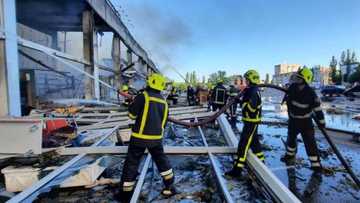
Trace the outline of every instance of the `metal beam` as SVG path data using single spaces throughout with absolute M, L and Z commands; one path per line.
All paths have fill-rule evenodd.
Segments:
M 300 203 L 301 201 L 281 182 L 262 162 L 253 154 L 250 149 L 247 154 L 247 163 L 250 168 L 254 172 L 256 176 L 264 185 L 271 193 L 276 200 L 280 202 L 289 203 Z M 218 121 L 225 137 L 229 145 L 234 147 L 238 145 L 238 140 L 235 135 L 233 131 L 224 114 L 218 117 Z
M 79 161 L 86 156 L 86 152 L 78 155 L 60 167 L 53 171 L 49 174 L 47 175 L 39 181 L 15 196 L 8 201 L 8 203 L 30 202 L 34 201 L 33 200 L 28 198 L 33 198 L 32 195 L 43 187 L 48 183 L 57 177 L 67 169 Z M 114 133 L 118 130 L 119 126 L 116 126 L 110 130 L 109 131 L 106 135 L 104 135 L 102 139 L 92 145 L 93 146 L 101 146 L 102 142 L 107 139 Z
M 137 203 L 145 178 L 147 172 L 150 164 L 151 159 L 151 155 L 149 153 L 146 157 L 146 159 L 142 169 L 138 180 L 132 196 L 130 203 Z
M 32 49 L 50 55 L 52 55 L 78 63 L 85 65 L 89 65 L 92 64 L 88 61 L 82 58 L 76 57 L 66 53 L 50 48 L 31 41 L 18 37 L 17 39 L 18 45 L 23 47 Z
M 150 59 L 144 49 L 138 44 L 124 24 L 121 20 L 120 14 L 118 13 L 109 0 L 97 1 L 99 0 L 87 0 L 87 1 L 90 6 L 108 25 L 119 35 L 126 46 L 133 52 L 138 56 L 145 60 L 147 64 L 149 64 L 152 68 L 156 70 L 156 68 L 154 64 Z
M 58 148 L 44 148 L 43 150 L 44 152 L 55 151 L 60 155 L 68 156 L 69 155 L 76 155 L 84 153 L 89 154 L 127 154 L 128 146 L 112 146 L 96 147 L 92 146 L 90 147 L 72 147 L 66 148 L 62 147 Z M 220 147 L 216 146 L 206 147 L 191 146 L 193 147 L 181 146 L 165 146 L 163 151 L 167 154 L 186 154 L 191 155 L 208 154 L 209 152 L 213 154 L 233 154 L 237 152 L 237 148 L 233 147 Z
M 231 203 L 235 202 L 234 201 L 229 191 L 228 190 L 227 186 L 223 177 L 220 169 L 215 159 L 215 156 L 210 152 L 208 152 L 208 154 L 211 164 L 216 176 L 218 182 L 220 186 L 222 192 L 225 198 L 226 202 Z M 205 136 L 200 126 L 197 127 L 197 128 L 200 134 L 204 144 L 206 148 L 208 148 L 208 144 L 206 140 Z M 197 122 L 197 119 L 196 120 Z

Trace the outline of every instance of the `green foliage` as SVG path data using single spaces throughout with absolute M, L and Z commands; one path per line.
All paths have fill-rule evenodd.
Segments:
M 224 84 L 229 84 L 230 80 L 230 78 L 226 76 L 226 71 L 217 71 L 217 72 L 210 74 L 209 78 L 208 79 L 208 83 L 210 83 L 214 85 L 215 84 L 220 80 L 223 80 L 224 82 Z
M 340 65 L 347 65 L 357 62 L 356 54 L 353 50 L 352 54 L 349 48 L 348 50 L 347 48 L 346 53 L 344 50 L 341 55 Z

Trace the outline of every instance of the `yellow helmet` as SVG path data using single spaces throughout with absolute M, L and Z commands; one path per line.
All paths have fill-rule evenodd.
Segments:
M 129 89 L 128 85 L 123 85 L 121 89 L 123 91 L 128 91 Z
M 255 84 L 256 84 L 256 85 L 260 83 L 260 77 L 257 71 L 255 70 L 249 70 L 244 74 L 244 78 L 250 81 L 250 83 Z
M 304 67 L 298 71 L 297 74 L 300 78 L 304 79 L 304 81 L 308 84 L 310 84 L 311 83 L 313 79 L 313 75 L 312 71 L 308 68 L 306 67 Z
M 159 74 L 155 73 L 154 73 L 149 76 L 148 75 L 147 84 L 148 86 L 153 89 L 161 91 L 165 89 L 166 84 L 166 80 L 165 77 Z

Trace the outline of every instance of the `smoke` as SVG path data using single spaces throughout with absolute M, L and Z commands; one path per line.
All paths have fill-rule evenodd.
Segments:
M 125 8 L 125 12 L 130 16 L 122 20 L 130 24 L 129 28 L 139 43 L 149 54 L 152 59 L 163 72 L 169 69 L 167 67 L 175 63 L 177 54 L 182 48 L 191 44 L 192 31 L 191 30 L 184 20 L 177 16 L 168 12 L 162 12 L 158 9 L 154 7 L 146 1 L 141 4 L 131 5 Z

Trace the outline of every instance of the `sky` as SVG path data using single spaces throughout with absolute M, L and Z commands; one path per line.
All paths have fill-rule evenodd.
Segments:
M 169 66 L 175 67 L 183 76 L 187 72 L 196 71 L 199 79 L 219 70 L 225 70 L 228 75 L 235 74 L 243 74 L 249 68 L 258 70 L 264 80 L 266 72 L 273 76 L 275 64 L 284 63 L 295 63 L 309 66 L 320 65 L 328 66 L 330 60 L 333 55 L 339 58 L 342 51 L 348 49 L 354 50 L 360 58 L 360 0 L 355 0 L 202 0 L 111 0 L 122 15 L 122 19 L 139 44 L 147 51 L 159 69 L 167 76 L 177 81 L 182 80 Z

